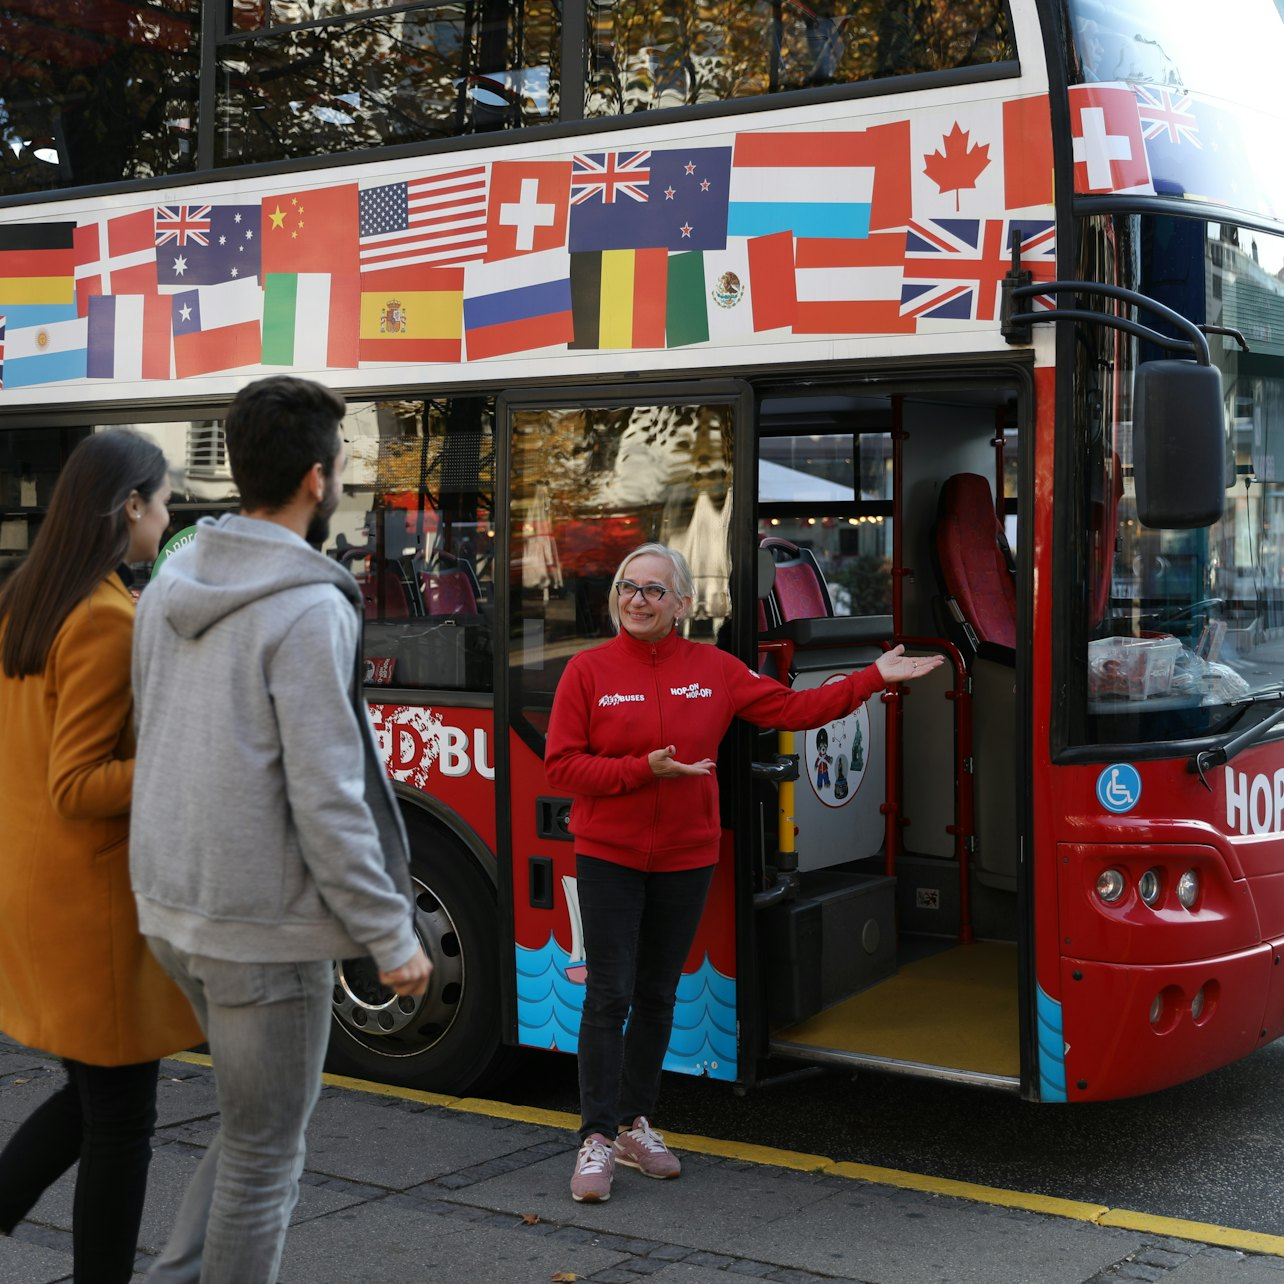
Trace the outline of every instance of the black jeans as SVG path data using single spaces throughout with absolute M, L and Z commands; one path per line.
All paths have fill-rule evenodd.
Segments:
M 620 1123 L 631 1125 L 636 1115 L 652 1116 L 659 1093 L 662 1065 L 671 1033 L 677 986 L 698 927 L 713 874 L 714 866 L 674 872 L 644 872 L 601 859 L 576 855 L 579 903 L 588 971 L 579 1036 L 578 1063 L 582 1121 L 581 1140 L 596 1132 L 613 1139 Z
M 9 1234 L 41 1197 L 74 1163 L 79 1162 L 73 1206 L 74 1284 L 126 1284 L 131 1278 L 144 1202 L 156 1111 L 157 1061 L 114 1067 L 100 1067 L 63 1059 L 69 1081 L 26 1119 L 0 1154 L 0 1229 Z

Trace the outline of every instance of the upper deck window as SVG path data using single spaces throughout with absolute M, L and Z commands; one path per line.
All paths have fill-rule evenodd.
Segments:
M 588 6 L 589 78 L 586 95 L 586 116 L 595 117 L 758 96 L 772 93 L 998 62 L 1016 57 L 1005 0 L 808 0 L 733 0 L 723 3 L 690 3 L 686 0 L 639 3 L 609 0 Z
M 1278 116 L 1279 110 L 1275 85 L 1284 55 L 1284 20 L 1275 0 L 1247 0 L 1214 12 L 1200 0 L 1069 0 L 1073 44 L 1069 56 L 1070 78 L 1084 82 L 1132 82 L 1174 86 Z M 1174 133 L 1182 122 L 1173 121 Z
M 200 0 L 28 0 L 0 8 L 0 195 L 85 185 L 189 171 L 196 167 L 196 108 L 198 99 Z

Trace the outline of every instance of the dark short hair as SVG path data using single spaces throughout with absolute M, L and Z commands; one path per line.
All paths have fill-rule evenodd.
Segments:
M 338 429 L 347 409 L 344 399 L 330 389 L 312 381 L 284 375 L 267 377 L 247 385 L 233 398 L 224 429 L 231 472 L 240 493 L 242 508 L 251 511 L 277 512 L 291 500 L 311 467 L 320 462 L 325 476 L 331 476 L 339 447 Z
M 71 453 L 59 476 L 29 556 L 0 589 L 0 618 L 7 621 L 0 658 L 5 676 L 20 677 L 43 672 L 55 636 L 68 616 L 126 557 L 131 540 L 125 506 L 134 491 L 148 504 L 167 478 L 167 462 L 162 450 L 145 436 L 123 428 L 89 435 Z

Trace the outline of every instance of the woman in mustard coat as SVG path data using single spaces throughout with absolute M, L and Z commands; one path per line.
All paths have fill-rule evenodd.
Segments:
M 159 1058 L 203 1039 L 187 1001 L 158 968 L 138 931 L 128 868 L 127 838 L 134 755 L 130 666 L 134 605 L 124 577 L 128 563 L 154 560 L 168 522 L 166 464 L 160 448 L 135 433 L 117 429 L 84 439 L 68 458 L 29 556 L 0 589 L 0 998 L 0 1028 L 14 1038 L 61 1058 L 69 1081 L 26 1119 L 0 1155 L 0 1229 L 9 1234 L 53 1181 L 79 1162 L 72 1216 L 75 1284 L 124 1284 L 131 1276 L 151 1154 Z

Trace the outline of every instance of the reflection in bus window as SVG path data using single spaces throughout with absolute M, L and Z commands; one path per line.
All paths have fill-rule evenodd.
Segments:
M 607 608 L 615 571 L 625 555 L 645 541 L 657 540 L 680 550 L 692 566 L 696 600 L 681 627 L 692 640 L 713 642 L 731 612 L 729 534 L 731 482 L 731 407 L 724 405 L 664 405 L 630 407 L 521 410 L 513 416 L 511 541 L 512 677 L 526 720 L 542 736 L 558 677 L 572 655 L 613 635 Z
M 741 98 L 824 85 L 847 84 L 876 78 L 998 62 L 1015 57 L 1006 5 L 999 0 L 967 0 L 963 3 L 910 5 L 866 0 L 822 0 L 804 5 L 752 2 L 694 5 L 668 0 L 659 4 L 597 4 L 588 7 L 589 68 L 585 115 L 595 117 Z
M 366 681 L 369 686 L 485 691 L 492 688 L 493 562 L 493 406 L 489 400 L 467 397 L 438 401 L 409 400 L 351 404 L 343 426 L 349 456 L 343 498 L 331 524 L 331 542 L 326 551 L 352 569 L 364 598 Z

